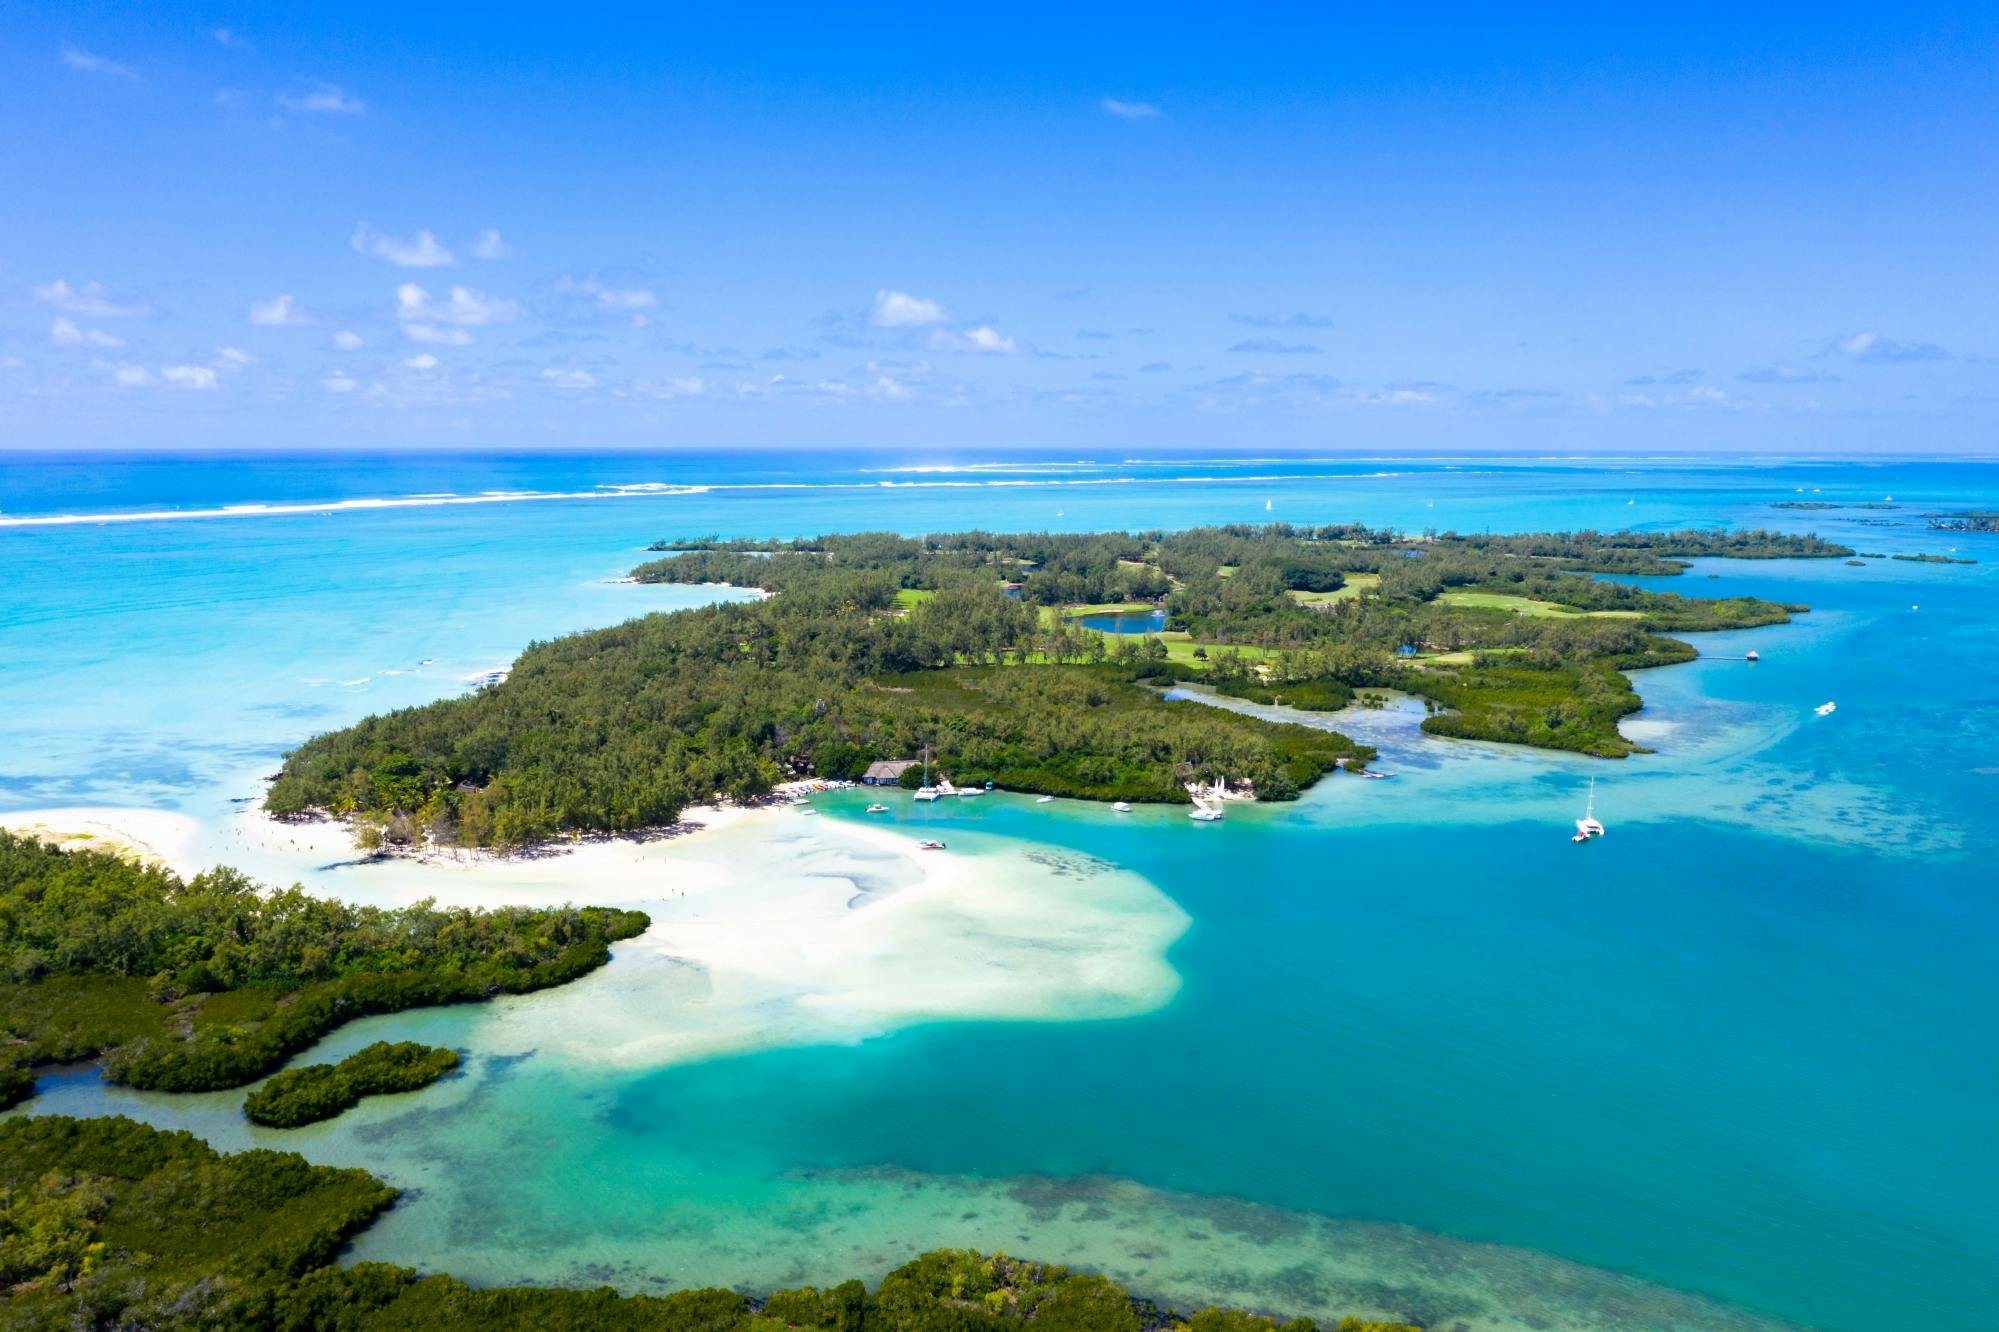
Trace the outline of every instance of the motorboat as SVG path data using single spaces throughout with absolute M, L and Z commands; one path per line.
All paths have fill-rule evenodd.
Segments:
M 1124 801 L 1117 801 L 1112 804 L 1112 808 L 1114 812 L 1125 813 L 1130 813 L 1132 808 L 1130 804 Z
M 1035 803 L 1040 804 L 1052 803 L 1056 797 L 1045 794 L 1038 797 Z
M 1836 709 L 1836 702 L 1828 701 L 1814 708 L 1815 714 L 1819 716 L 1827 716 L 1832 714 Z
M 867 806 L 865 813 L 876 813 L 889 812 L 889 806 L 879 803 L 874 803 Z
M 939 850 L 946 849 L 946 845 L 943 841 L 934 839 L 924 839 L 918 843 L 919 849 L 928 850 Z

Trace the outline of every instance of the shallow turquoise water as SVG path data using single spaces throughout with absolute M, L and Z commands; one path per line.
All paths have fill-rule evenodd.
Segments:
M 611 584 L 653 536 L 891 528 L 1168 526 L 1271 518 L 1465 529 L 1752 523 L 1811 529 L 1884 553 L 1959 548 L 1981 564 L 1714 563 L 1659 585 L 1694 595 L 1763 594 L 1816 607 L 1793 625 L 1703 641 L 1709 660 L 1640 677 L 1648 708 L 1628 727 L 1659 753 L 1614 765 L 1420 738 L 1407 711 L 1362 713 L 1339 722 L 1381 746 L 1392 782 L 1332 779 L 1295 806 L 1233 811 L 1224 825 L 995 797 L 894 818 L 1077 850 L 1145 876 L 1193 918 L 1170 957 L 1183 985 L 1164 1009 L 1111 1022 L 930 1024 L 838 1046 L 779 1049 L 673 1067 L 609 1072 L 482 1055 L 464 1082 L 290 1141 L 319 1158 L 374 1162 L 419 1192 L 363 1242 L 362 1252 L 488 1279 L 824 1279 L 931 1237 L 1084 1257 L 1160 1290 L 1481 1321 L 1491 1300 L 1564 1299 L 1569 1326 L 1720 1326 L 1715 1307 L 1668 1307 L 1535 1255 L 1554 1255 L 1797 1324 L 1981 1328 L 1999 1302 L 1999 1152 L 1989 1128 L 1999 1097 L 1999 917 L 1987 867 L 1999 845 L 1999 739 L 1992 674 L 1999 540 L 1925 531 L 1925 507 L 1994 507 L 1999 472 L 1972 465 L 1222 464 L 902 475 L 894 488 L 797 460 L 506 459 L 470 484 L 452 462 L 138 465 L 125 474 L 0 464 L 0 516 L 511 488 L 574 494 L 598 483 L 772 481 L 865 485 L 0 529 L 0 808 L 145 803 L 216 818 L 292 738 L 380 708 L 449 692 L 533 639 L 712 594 Z M 39 1107 L 115 1105 L 246 1142 L 231 1098 L 136 1098 L 66 1079 Z M 425 1031 L 477 1050 L 478 1018 L 445 1012 L 378 1021 L 328 1044 Z M 1325 1266 L 1342 1246 L 1426 1277 L 1372 1292 Z M 1564 834 L 1592 772 L 1609 836 L 1579 849 Z M 1899 511 L 1769 509 L 1798 495 L 1905 503 Z M 1195 1243 L 1184 1220 L 1218 1199 L 1248 1208 Z M 1352 1222 L 1394 1222 L 1504 1251 L 1422 1240 Z M 1267 1274 L 1245 1275 L 1255 1247 L 1288 1255 Z

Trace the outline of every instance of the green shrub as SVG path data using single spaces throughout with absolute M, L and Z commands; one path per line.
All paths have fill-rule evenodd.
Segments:
M 249 1119 L 264 1126 L 290 1128 L 336 1116 L 368 1096 L 412 1091 L 428 1085 L 458 1066 L 457 1052 L 413 1042 L 376 1042 L 334 1065 L 320 1064 L 280 1072 L 245 1099 L 244 1112 Z

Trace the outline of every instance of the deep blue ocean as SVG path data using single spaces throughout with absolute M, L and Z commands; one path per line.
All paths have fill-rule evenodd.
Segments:
M 450 1162 L 456 1191 L 428 1177 L 362 1254 L 507 1281 L 508 1252 L 561 1251 L 535 1280 L 591 1273 L 630 1286 L 625 1241 L 654 1234 L 688 1265 L 796 1246 L 798 1280 L 840 1278 L 812 1256 L 842 1207 L 915 1217 L 913 1198 L 1006 1195 L 1010 1250 L 1084 1260 L 1089 1206 L 1129 1228 L 1164 1256 L 1181 1288 L 1241 1293 L 1225 1262 L 1184 1258 L 1189 1208 L 1242 1207 L 1236 1231 L 1297 1252 L 1264 1301 L 1358 1300 L 1353 1280 L 1314 1268 L 1334 1218 L 1371 1243 L 1426 1244 L 1434 1287 L 1373 1291 L 1374 1303 L 1476 1328 L 1511 1326 L 1476 1303 L 1538 1282 L 1551 1302 L 1580 1265 L 1634 1279 L 1632 1305 L 1550 1315 L 1554 1326 L 1750 1326 L 1755 1318 L 1830 1329 L 1984 1329 L 1999 1321 L 1999 684 L 1999 538 L 1933 530 L 1926 514 L 1999 507 L 1999 466 L 1964 462 L 1635 459 L 869 457 L 827 452 L 719 454 L 0 457 L 0 811 L 130 805 L 223 820 L 291 743 L 372 712 L 456 693 L 536 639 L 688 603 L 687 591 L 617 583 L 654 538 L 873 530 L 1172 528 L 1211 522 L 1361 522 L 1416 531 L 1755 526 L 1817 532 L 1863 551 L 1864 561 L 1706 562 L 1657 586 L 1691 595 L 1758 595 L 1812 606 L 1791 625 L 1697 640 L 1704 660 L 1638 676 L 1647 706 L 1626 728 L 1658 752 L 1615 763 L 1423 738 L 1403 709 L 1338 720 L 1380 746 L 1392 782 L 1327 781 L 1295 805 L 1250 809 L 1213 828 L 998 797 L 947 812 L 971 838 L 1075 852 L 1144 877 L 1192 919 L 1168 956 L 1181 987 L 1162 1008 L 1105 1022 L 929 1022 L 851 1043 L 790 1046 L 540 1085 L 510 1102 L 496 1072 L 483 1122 L 507 1149 L 468 1146 L 466 1121 L 418 1109 L 294 1144 L 316 1159 Z M 221 1110 L 104 1091 L 76 1072 L 29 1108 L 114 1108 L 231 1137 Z M 1566 835 L 1591 775 L 1609 836 L 1577 849 Z M 910 1236 L 888 1222 L 848 1250 L 887 1263 Z M 1646 1313 L 1650 1288 L 1702 1297 L 1701 1313 Z M 455 1018 L 383 1019 L 397 1031 L 445 1030 Z M 968 1205 L 956 1242 L 990 1241 Z M 1897 562 L 1922 552 L 1978 564 Z

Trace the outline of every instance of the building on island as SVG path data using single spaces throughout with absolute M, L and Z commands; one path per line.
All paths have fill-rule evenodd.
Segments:
M 917 760 L 890 760 L 873 762 L 869 765 L 861 779 L 862 784 L 877 786 L 898 786 L 902 775 L 907 769 L 917 766 Z

